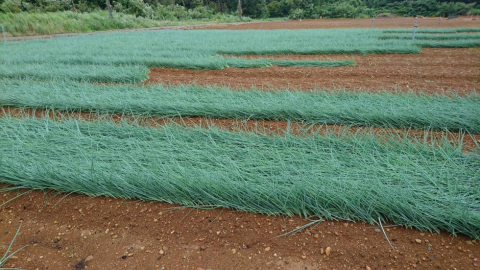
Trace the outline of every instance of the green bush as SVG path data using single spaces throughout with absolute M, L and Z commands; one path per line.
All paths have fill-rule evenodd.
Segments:
M 119 13 L 115 13 L 113 21 L 109 19 L 108 12 L 104 11 L 95 11 L 91 13 L 77 13 L 68 11 L 62 12 L 34 13 L 12 13 L 0 14 L 0 19 L 9 33 L 14 36 L 23 35 L 48 34 L 84 32 L 118 29 L 139 28 L 162 26 L 159 22 L 141 17 Z
M 17 13 L 22 12 L 20 0 L 5 0 L 0 6 L 0 10 L 6 13 Z

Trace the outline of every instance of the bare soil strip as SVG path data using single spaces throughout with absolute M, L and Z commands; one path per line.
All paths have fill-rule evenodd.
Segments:
M 166 203 L 127 201 L 102 197 L 93 198 L 71 195 L 63 199 L 63 194 L 56 196 L 36 191 L 25 195 L 0 208 L 0 246 L 7 245 L 13 237 L 20 223 L 23 223 L 21 233 L 15 242 L 13 250 L 29 244 L 3 267 L 20 267 L 24 269 L 86 269 L 137 269 L 342 269 L 474 269 L 480 258 L 480 244 L 463 236 L 453 238 L 448 234 L 425 233 L 398 227 L 384 228 L 395 250 L 390 247 L 380 229 L 364 223 L 340 222 L 324 222 L 288 237 L 275 237 L 307 223 L 302 217 L 277 217 L 224 210 L 198 210 L 187 208 L 173 209 L 179 206 Z M 0 193 L 0 204 L 16 196 L 16 192 Z
M 297 20 L 266 22 L 259 22 L 239 24 L 219 25 L 213 25 L 204 29 L 246 30 L 253 30 L 294 29 L 326 29 L 349 28 L 372 28 L 372 18 L 367 18 L 363 19 L 319 19 Z M 439 17 L 423 17 L 418 19 L 418 28 L 461 28 L 480 27 L 480 20 L 476 20 L 479 16 L 469 17 L 471 16 L 464 17 L 448 20 L 445 18 L 440 19 Z M 374 28 L 411 28 L 413 29 L 415 21 L 415 17 L 398 17 L 394 18 L 374 18 Z
M 316 56 L 291 55 L 285 56 L 274 56 L 269 58 L 276 58 L 336 60 L 356 60 L 357 66 L 335 67 L 330 68 L 322 67 L 280 67 L 274 66 L 266 68 L 229 68 L 221 70 L 194 70 L 159 68 L 152 68 L 146 84 L 162 83 L 175 85 L 180 84 L 192 84 L 225 86 L 233 88 L 249 88 L 253 86 L 260 89 L 281 89 L 285 88 L 303 90 L 319 89 L 344 88 L 348 90 L 361 89 L 373 91 L 420 91 L 431 94 L 436 93 L 441 94 L 450 89 L 456 90 L 460 96 L 480 88 L 480 48 L 460 49 L 423 49 L 423 54 L 403 55 L 398 54 L 386 55 L 338 55 Z

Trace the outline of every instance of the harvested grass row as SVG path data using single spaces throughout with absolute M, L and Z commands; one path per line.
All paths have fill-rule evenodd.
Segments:
M 262 48 L 248 49 L 238 49 L 234 51 L 229 49 L 218 50 L 218 54 L 231 55 L 296 55 L 294 54 L 310 55 L 342 54 L 352 55 L 383 54 L 417 54 L 421 53 L 420 48 L 415 46 L 380 46 L 372 45 L 368 47 L 349 48 L 335 47 L 298 48 L 292 49 L 266 49 Z
M 480 27 L 478 28 L 419 28 L 417 29 L 417 33 L 436 34 L 456 33 L 475 32 L 480 32 Z M 384 33 L 411 33 L 413 32 L 413 28 L 408 28 L 410 29 L 392 29 L 380 30 Z
M 147 80 L 148 78 L 147 74 L 150 72 L 148 68 L 144 66 L 121 66 L 99 65 L 77 65 L 42 63 L 44 64 L 6 64 L 0 65 L 0 78 L 27 79 L 40 79 L 44 80 L 61 79 L 59 80 L 66 79 L 79 81 L 94 82 L 130 83 L 138 83 Z
M 42 82 L 15 80 L 2 80 L 0 86 L 0 106 L 11 106 L 21 108 L 48 109 L 57 110 L 173 117 L 198 117 L 233 119 L 276 120 L 303 122 L 313 124 L 331 124 L 422 129 L 427 128 L 455 131 L 463 130 L 472 133 L 480 134 L 480 96 L 475 93 L 464 97 L 441 95 L 429 95 L 409 93 L 379 93 L 336 91 L 314 91 L 310 92 L 290 91 L 266 91 L 254 90 L 232 91 L 228 89 L 197 86 L 143 86 L 93 85 L 86 83 L 64 82 Z
M 415 40 L 468 40 L 473 39 L 480 40 L 480 34 L 447 34 L 435 35 L 419 34 L 415 36 Z M 386 34 L 381 36 L 380 38 L 383 39 L 412 39 L 412 33 L 408 34 Z
M 417 44 L 423 48 L 475 48 L 480 47 L 480 39 L 476 39 L 478 40 L 467 40 L 445 41 L 427 41 L 423 40 L 417 41 L 414 43 Z
M 340 61 L 333 61 L 311 60 L 295 60 L 291 59 L 279 60 L 260 58 L 252 59 L 238 58 L 233 57 L 229 58 L 225 58 L 227 67 L 246 68 L 256 68 L 269 67 L 273 65 L 277 66 L 286 67 L 333 67 L 352 66 L 356 64 L 355 62 L 350 60 Z
M 424 142 L 394 137 L 379 138 L 368 132 L 350 134 L 333 132 L 323 135 L 285 136 L 268 136 L 245 132 L 228 132 L 217 129 L 187 128 L 171 125 L 149 128 L 103 120 L 94 123 L 72 120 L 56 122 L 45 119 L 17 118 L 0 118 L 0 182 L 14 185 L 14 189 L 56 190 L 60 192 L 168 202 L 197 207 L 222 207 L 272 215 L 299 215 L 312 219 L 350 220 L 376 223 L 379 219 L 426 231 L 446 231 L 454 234 L 461 233 L 476 239 L 480 237 L 480 155 L 478 147 L 473 153 L 462 153 L 457 145 L 444 141 L 438 148 Z
M 0 117 L 7 117 L 26 118 L 30 117 L 39 118 L 48 118 L 54 121 L 72 120 L 95 121 L 107 120 L 119 123 L 123 122 L 143 126 L 158 127 L 170 124 L 180 125 L 183 127 L 195 127 L 208 128 L 213 127 L 227 131 L 240 132 L 246 131 L 268 135 L 273 134 L 281 135 L 286 133 L 300 136 L 305 133 L 322 135 L 326 133 L 335 132 L 342 134 L 346 132 L 352 135 L 359 132 L 367 131 L 381 138 L 390 137 L 402 137 L 407 134 L 407 138 L 413 138 L 417 141 L 427 142 L 436 145 L 446 139 L 461 146 L 462 151 L 471 152 L 477 149 L 480 138 L 480 134 L 466 134 L 462 132 L 437 131 L 428 129 L 421 130 L 413 129 L 405 129 L 379 128 L 359 126 L 326 125 L 320 124 L 315 125 L 299 122 L 243 119 L 223 119 L 199 117 L 192 117 L 184 118 L 180 117 L 146 116 L 119 114 L 100 114 L 92 112 L 56 111 L 52 110 L 26 109 L 11 107 L 2 107 L 0 110 Z
M 324 30 L 319 29 L 315 30 L 229 31 L 224 30 L 212 31 L 144 31 L 125 33 L 113 33 L 41 40 L 35 40 L 11 43 L 0 46 L 1 63 L 56 63 L 79 64 L 135 64 L 156 67 L 187 68 L 197 69 L 222 68 L 226 61 L 217 55 L 235 55 L 266 54 L 271 55 L 294 54 L 329 54 L 410 53 L 420 53 L 420 48 L 408 41 L 390 41 L 377 39 L 383 32 L 366 29 L 356 29 Z M 32 51 L 43 52 L 31 55 Z

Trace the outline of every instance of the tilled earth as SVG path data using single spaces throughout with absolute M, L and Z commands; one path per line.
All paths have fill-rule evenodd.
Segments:
M 219 70 L 196 70 L 157 68 L 152 68 L 147 84 L 157 83 L 170 84 L 193 84 L 227 86 L 233 88 L 249 88 L 253 86 L 259 89 L 282 89 L 286 88 L 302 90 L 321 89 L 344 88 L 348 90 L 363 89 L 373 91 L 421 91 L 427 93 L 443 93 L 449 90 L 455 90 L 461 95 L 475 91 L 480 88 L 480 48 L 460 49 L 424 49 L 422 54 L 361 55 L 338 55 L 316 56 L 291 55 L 287 56 L 274 56 L 274 58 L 335 60 L 354 60 L 357 65 L 342 67 L 282 67 L 274 66 L 266 68 L 230 68 Z M 261 56 L 267 58 L 273 57 Z
M 380 227 L 362 223 L 325 221 L 286 237 L 281 235 L 307 223 L 302 217 L 277 217 L 216 209 L 212 210 L 197 210 L 164 203 L 113 199 L 101 197 L 91 198 L 77 195 L 63 196 L 35 191 L 16 199 L 0 208 L 0 245 L 8 245 L 21 223 L 21 232 L 14 243 L 13 250 L 29 245 L 10 259 L 4 267 L 20 267 L 26 269 L 239 269 L 438 269 L 478 269 L 480 254 L 480 242 L 462 236 L 456 237 L 446 233 L 431 233 L 397 227 L 386 227 L 385 232 L 394 248 L 389 245 Z M 16 192 L 2 193 L 0 204 L 15 196 Z

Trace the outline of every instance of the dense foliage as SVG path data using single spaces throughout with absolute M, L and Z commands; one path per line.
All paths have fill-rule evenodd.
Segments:
M 460 2 L 456 2 L 441 0 L 411 0 L 407 1 L 391 0 L 344 0 L 340 1 L 330 0 L 241 0 L 242 15 L 255 18 L 282 17 L 288 17 L 296 19 L 303 18 L 345 18 L 374 16 L 380 14 L 388 15 L 393 14 L 400 16 L 412 16 L 416 15 L 431 16 L 466 15 L 472 13 L 480 13 L 480 6 L 475 0 L 464 0 Z M 153 19 L 183 20 L 188 19 L 205 19 L 210 18 L 219 13 L 236 14 L 239 0 L 112 0 L 113 9 L 118 12 L 130 14 L 141 17 Z M 0 0 L 0 11 L 16 13 L 23 11 L 33 12 L 50 12 L 70 10 L 84 12 L 90 12 L 97 9 L 106 9 L 106 0 L 101 0 Z

